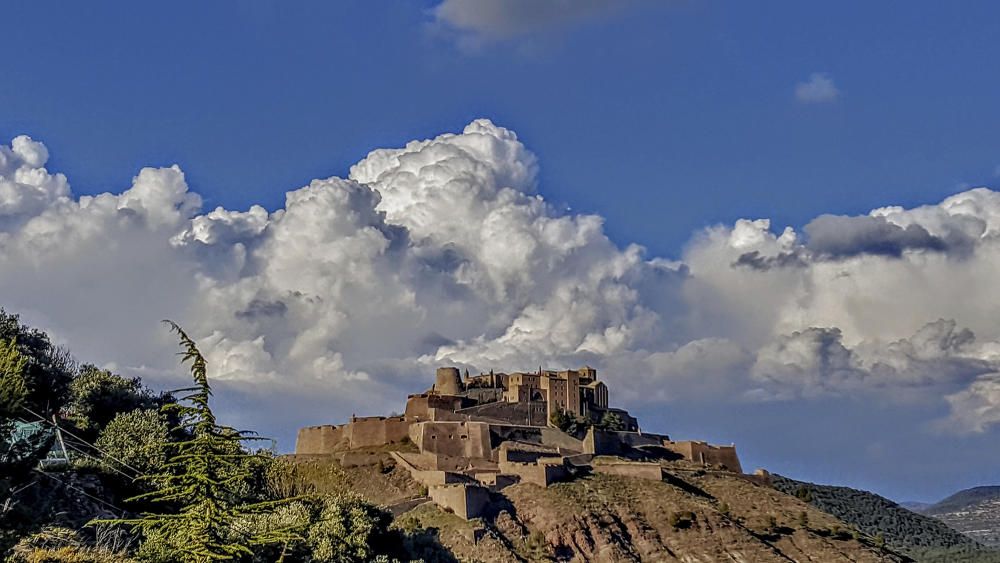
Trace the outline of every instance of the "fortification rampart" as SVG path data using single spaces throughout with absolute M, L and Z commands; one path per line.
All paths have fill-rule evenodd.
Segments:
M 504 442 L 497 450 L 497 461 L 500 463 L 510 462 L 519 463 L 536 463 L 543 458 L 561 459 L 563 457 L 559 452 L 558 448 L 518 442 Z
M 706 465 L 719 465 L 730 471 L 742 474 L 742 469 L 734 446 L 722 446 L 712 445 L 702 441 L 664 441 L 663 447 L 681 455 L 689 461 Z
M 329 454 L 340 451 L 369 447 L 376 447 L 401 442 L 408 437 L 410 424 L 404 417 L 366 417 L 362 418 L 353 418 L 349 423 L 335 426 L 329 425 L 306 427 L 298 431 L 295 453 L 308 455 Z
M 423 393 L 425 394 L 411 395 L 407 398 L 405 413 L 405 419 L 415 422 L 430 420 L 430 412 L 435 409 L 443 411 L 454 412 L 462 408 L 466 404 L 462 397 L 450 395 L 442 395 L 435 393 Z
M 592 471 L 596 473 L 615 475 L 643 479 L 658 481 L 662 480 L 662 469 L 659 463 L 625 462 L 611 462 L 607 463 L 595 462 L 592 466 Z
M 646 446 L 662 446 L 667 437 L 662 435 L 654 434 L 644 434 L 633 432 L 597 430 L 591 427 L 582 441 L 583 452 L 598 455 L 620 455 L 625 453 L 631 448 L 636 448 Z

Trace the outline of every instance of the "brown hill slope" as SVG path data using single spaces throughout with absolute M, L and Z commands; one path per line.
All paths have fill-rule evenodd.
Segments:
M 466 521 L 427 502 L 414 507 L 401 503 L 420 489 L 411 487 L 389 459 L 374 466 L 319 470 L 327 462 L 311 461 L 311 474 L 324 476 L 326 490 L 364 483 L 361 493 L 384 505 L 408 508 L 397 516 L 396 525 L 414 534 L 414 555 L 428 561 L 466 561 L 499 562 L 530 561 L 590 561 L 613 562 L 658 561 L 716 562 L 821 561 L 908 561 L 905 557 L 877 547 L 875 539 L 852 532 L 846 524 L 790 495 L 780 493 L 758 479 L 722 472 L 670 470 L 663 482 L 595 474 L 545 488 L 530 484 L 510 486 L 494 496 L 495 511 L 484 519 Z

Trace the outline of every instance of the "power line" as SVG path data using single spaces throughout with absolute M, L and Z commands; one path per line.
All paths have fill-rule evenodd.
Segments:
M 21 408 L 36 417 L 41 421 L 52 426 L 79 441 L 88 445 L 104 455 L 116 461 L 123 466 L 133 471 L 138 475 L 143 475 L 143 472 L 119 459 L 111 454 L 86 440 L 62 428 L 58 425 L 45 419 L 45 418 L 26 407 Z
M 99 458 L 72 444 L 67 442 L 66 445 L 71 449 L 79 453 L 96 461 L 100 462 L 104 461 Z M 121 470 L 110 465 L 107 465 L 107 468 L 126 477 L 127 478 L 133 480 L 137 479 L 139 475 L 131 475 Z

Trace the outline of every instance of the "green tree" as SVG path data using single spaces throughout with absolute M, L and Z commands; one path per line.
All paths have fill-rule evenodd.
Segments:
M 567 431 L 574 421 L 572 417 L 569 414 L 562 410 L 556 410 L 551 414 L 550 419 L 551 425 L 563 431 Z
M 25 501 L 25 491 L 31 494 L 30 486 L 31 470 L 51 445 L 51 435 L 43 430 L 32 435 L 14 438 L 14 420 L 19 414 L 28 394 L 24 373 L 28 364 L 28 358 L 21 353 L 13 340 L 0 339 L 0 552 L 4 551 L 16 540 L 22 526 L 37 507 L 30 506 L 30 501 Z
M 24 377 L 24 373 L 27 362 L 27 358 L 18 351 L 15 341 L 0 339 L 0 438 L 6 438 L 12 426 L 12 418 L 16 415 L 27 396 L 27 389 Z
M 326 495 L 300 501 L 276 512 L 277 522 L 268 527 L 279 529 L 283 526 L 304 529 L 302 541 L 294 542 L 285 553 L 291 560 L 319 562 L 371 562 L 379 555 L 388 555 L 386 548 L 399 541 L 389 527 L 392 521 L 391 514 L 367 503 L 357 497 L 349 495 L 343 496 Z M 288 519 L 293 513 L 298 517 Z
M 12 466 L 16 465 L 20 460 L 22 452 L 15 451 L 15 443 L 12 436 L 14 428 L 14 419 L 25 399 L 27 391 L 23 375 L 27 360 L 18 350 L 15 342 L 0 339 L 0 473 L 3 477 L 0 481 L 0 502 L 6 501 L 11 485 Z
M 188 363 L 195 386 L 176 391 L 184 394 L 178 401 L 164 406 L 178 415 L 185 438 L 167 445 L 167 458 L 161 469 L 143 478 L 159 487 L 155 490 L 130 499 L 164 507 L 163 512 L 146 512 L 137 518 L 99 521 L 94 523 L 107 525 L 122 524 L 141 530 L 148 541 L 159 542 L 172 560 L 186 562 L 226 561 L 252 556 L 254 548 L 288 543 L 301 537 L 288 527 L 258 528 L 239 525 L 254 517 L 269 514 L 291 500 L 255 502 L 247 500 L 245 484 L 254 477 L 252 466 L 263 457 L 249 453 L 242 447 L 249 434 L 218 423 L 209 403 L 212 393 L 207 374 L 207 365 L 195 342 L 176 324 L 168 321 L 170 328 L 178 335 L 182 349 L 182 363 Z
M 601 429 L 611 431 L 619 431 L 624 430 L 625 425 L 620 416 L 612 411 L 607 411 L 602 417 L 598 427 Z
M 92 365 L 83 365 L 70 385 L 70 400 L 67 406 L 68 418 L 81 430 L 94 436 L 110 422 L 116 415 L 138 409 L 148 409 L 158 407 L 157 397 L 143 386 L 139 378 L 126 378 Z
M 124 463 L 127 467 L 146 475 L 161 469 L 166 461 L 166 450 L 169 439 L 169 429 L 164 416 L 156 410 L 148 409 L 139 409 L 116 415 L 101 432 L 96 442 L 97 447 L 114 458 L 105 462 L 120 470 L 116 462 Z
M 0 308 L 0 340 L 15 341 L 19 352 L 27 359 L 23 373 L 26 391 L 23 406 L 47 418 L 59 411 L 69 398 L 69 388 L 75 369 L 75 364 L 68 352 L 52 344 L 47 334 L 39 330 L 22 325 L 18 316 L 7 312 Z

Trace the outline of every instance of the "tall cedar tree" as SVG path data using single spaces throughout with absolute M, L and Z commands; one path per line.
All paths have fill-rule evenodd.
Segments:
M 99 524 L 123 524 L 141 530 L 147 538 L 162 538 L 174 550 L 178 561 L 197 563 L 234 560 L 253 555 L 252 547 L 287 543 L 301 538 L 290 529 L 262 530 L 246 529 L 251 516 L 270 512 L 293 499 L 264 502 L 247 501 L 240 487 L 251 478 L 250 464 L 258 454 L 249 454 L 242 446 L 251 433 L 218 424 L 209 404 L 212 391 L 207 377 L 206 362 L 195 343 L 175 322 L 165 321 L 180 338 L 182 363 L 189 363 L 195 386 L 174 391 L 183 395 L 178 402 L 164 407 L 175 411 L 188 438 L 168 444 L 167 461 L 158 472 L 141 478 L 159 487 L 154 491 L 127 500 L 163 505 L 167 510 L 159 513 L 143 513 L 139 518 L 95 521 Z

